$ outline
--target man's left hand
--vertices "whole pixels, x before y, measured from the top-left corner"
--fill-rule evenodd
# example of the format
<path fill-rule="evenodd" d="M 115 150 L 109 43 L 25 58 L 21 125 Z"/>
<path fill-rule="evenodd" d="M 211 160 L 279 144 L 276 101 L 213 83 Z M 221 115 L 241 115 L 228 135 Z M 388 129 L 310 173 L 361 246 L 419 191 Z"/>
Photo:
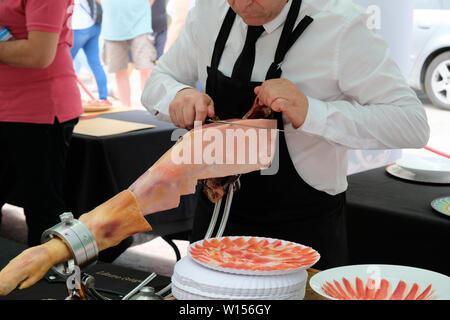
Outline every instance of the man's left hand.
<path fill-rule="evenodd" d="M 258 97 L 260 105 L 264 105 L 271 108 L 274 112 L 282 112 L 291 122 L 295 129 L 299 128 L 305 121 L 309 106 L 308 100 L 305 94 L 298 89 L 292 82 L 286 79 L 274 79 L 265 81 L 261 86 L 256 87 L 254 92 Z"/>

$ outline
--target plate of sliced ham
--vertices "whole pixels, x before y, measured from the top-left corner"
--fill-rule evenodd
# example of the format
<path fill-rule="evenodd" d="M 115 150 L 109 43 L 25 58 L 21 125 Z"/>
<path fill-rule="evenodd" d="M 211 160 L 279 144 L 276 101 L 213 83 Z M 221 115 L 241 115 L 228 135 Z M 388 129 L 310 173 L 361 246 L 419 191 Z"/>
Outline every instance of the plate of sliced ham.
<path fill-rule="evenodd" d="M 314 265 L 321 258 L 317 251 L 310 247 L 284 240 L 262 237 L 240 236 L 229 236 L 200 240 L 190 245 L 188 249 L 188 253 L 194 261 L 204 266 L 212 269 L 230 273 L 254 275 L 275 275 L 286 274 L 306 269 Z"/>
<path fill-rule="evenodd" d="M 450 299 L 450 277 L 439 273 L 423 269 L 411 267 L 395 265 L 351 265 L 342 267 L 332 268 L 315 274 L 310 280 L 310 285 L 313 290 L 324 297 L 331 300 L 446 300 Z"/>

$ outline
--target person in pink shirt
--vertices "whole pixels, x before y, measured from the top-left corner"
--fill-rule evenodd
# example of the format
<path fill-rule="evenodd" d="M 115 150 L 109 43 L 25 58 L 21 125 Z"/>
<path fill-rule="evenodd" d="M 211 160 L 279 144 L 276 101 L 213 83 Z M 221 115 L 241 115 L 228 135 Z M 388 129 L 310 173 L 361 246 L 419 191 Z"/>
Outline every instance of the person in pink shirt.
<path fill-rule="evenodd" d="M 6 27 L 13 36 L 13 40 L 0 43 L 0 209 L 13 192 L 19 196 L 19 201 L 24 210 L 28 227 L 28 244 L 32 246 L 39 244 L 41 235 L 44 230 L 58 222 L 60 214 L 66 210 L 63 189 L 66 157 L 73 130 L 82 112 L 81 99 L 70 53 L 73 37 L 70 21 L 73 9 L 73 0 L 0 0 L 0 27 Z"/>

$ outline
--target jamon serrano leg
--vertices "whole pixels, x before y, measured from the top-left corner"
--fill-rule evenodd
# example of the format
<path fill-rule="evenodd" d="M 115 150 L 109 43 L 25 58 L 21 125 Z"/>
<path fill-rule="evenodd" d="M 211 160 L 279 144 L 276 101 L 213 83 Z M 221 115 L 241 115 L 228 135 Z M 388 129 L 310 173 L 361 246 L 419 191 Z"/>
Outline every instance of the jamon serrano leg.
<path fill-rule="evenodd" d="M 275 147 L 275 137 L 270 133 L 264 147 L 258 149 L 259 155 L 265 155 L 269 162 L 242 163 L 238 164 L 225 162 L 221 164 L 195 163 L 192 159 L 186 163 L 174 163 L 173 156 L 178 154 L 195 139 L 195 129 L 185 135 L 181 141 L 176 144 L 167 152 L 128 189 L 122 192 L 88 213 L 81 216 L 79 220 L 90 230 L 96 240 L 99 251 L 116 245 L 121 241 L 133 234 L 152 230 L 143 216 L 149 214 L 174 208 L 179 205 L 180 196 L 194 193 L 196 185 L 199 180 L 217 177 L 227 177 L 258 170 L 269 166 Z M 12 260 L 0 273 L 0 295 L 6 295 L 19 285 L 22 289 L 30 286 L 42 278 L 52 266 L 70 259 L 70 251 L 61 240 L 55 238 L 45 244 L 28 249 Z M 234 125 L 222 124 L 224 125 L 208 125 L 203 127 L 201 132 L 202 136 L 215 133 L 225 137 L 227 129 L 240 129 L 243 134 L 238 140 L 243 141 L 248 130 L 255 130 L 246 126 L 241 127 Z M 276 129 L 276 120 L 262 120 L 240 120 L 243 124 L 272 129 Z M 251 148 L 243 144 L 237 143 L 234 151 L 242 151 L 247 155 Z M 206 140 L 201 142 L 201 150 L 208 148 L 213 143 Z M 224 149 L 222 153 L 228 157 L 231 153 Z M 259 135 L 255 135 L 258 139 L 262 139 Z M 235 150 L 240 148 L 244 150 Z"/>
<path fill-rule="evenodd" d="M 28 287 L 40 280 L 53 265 L 70 259 L 70 251 L 62 241 L 58 239 L 53 239 L 42 245 L 33 247 L 26 250 L 9 262 L 9 263 L 0 273 L 0 295 L 5 295 L 9 293 L 13 290 L 20 284 L 19 289 L 23 289 Z"/>
<path fill-rule="evenodd" d="M 142 232 L 151 231 L 151 227 L 143 216 L 140 209 L 136 198 L 131 191 L 125 190 L 88 213 L 81 216 L 79 220 L 84 223 L 93 234 L 96 240 L 99 251 L 112 247 L 118 244 L 126 238 L 134 234 Z"/>
<path fill-rule="evenodd" d="M 98 246 L 99 251 L 103 250 L 116 245 L 121 241 L 133 234 L 141 232 L 150 231 L 151 227 L 141 213 L 135 197 L 130 191 L 126 190 L 117 195 L 88 213 L 81 216 L 79 220 L 84 223 L 93 234 Z M 12 260 L 0 273 L 0 295 L 5 295 L 9 293 L 19 285 L 19 289 L 23 289 L 32 285 L 41 279 L 52 266 L 70 259 L 71 255 L 70 251 L 61 240 L 55 238 L 39 246 L 33 247 L 26 250 Z"/>
<path fill-rule="evenodd" d="M 129 188 L 136 197 L 144 215 L 174 208 L 179 205 L 180 196 L 194 193 L 198 182 L 206 179 L 217 178 L 215 186 L 220 187 L 222 183 L 230 180 L 233 176 L 247 173 L 270 167 L 275 152 L 276 130 L 256 129 L 252 127 L 272 129 L 277 129 L 277 121 L 272 119 L 248 119 L 246 120 L 232 120 L 238 125 L 220 124 L 211 124 L 203 126 L 200 139 L 196 139 L 196 129 L 192 130 L 182 137 L 181 141 L 177 143 L 137 180 Z M 214 139 L 211 141 L 204 137 L 213 136 L 212 132 L 223 138 L 222 145 L 223 163 L 205 163 L 202 158 L 203 163 L 196 163 L 194 146 L 192 148 L 187 163 L 173 164 L 174 155 L 183 154 L 187 150 L 186 146 L 201 141 L 201 151 L 208 150 L 214 143 Z M 249 160 L 251 154 L 256 156 L 256 161 L 245 161 L 241 164 L 237 159 L 239 154 L 244 156 Z M 231 153 L 226 147 L 233 138 L 235 142 Z M 254 136 L 252 147 L 248 142 L 248 136 Z M 237 134 L 232 138 L 229 130 Z M 214 188 L 213 192 L 219 192 L 223 196 L 220 190 Z M 262 161 L 263 154 L 266 159 L 270 161 Z M 230 157 L 235 159 L 228 163 Z"/>

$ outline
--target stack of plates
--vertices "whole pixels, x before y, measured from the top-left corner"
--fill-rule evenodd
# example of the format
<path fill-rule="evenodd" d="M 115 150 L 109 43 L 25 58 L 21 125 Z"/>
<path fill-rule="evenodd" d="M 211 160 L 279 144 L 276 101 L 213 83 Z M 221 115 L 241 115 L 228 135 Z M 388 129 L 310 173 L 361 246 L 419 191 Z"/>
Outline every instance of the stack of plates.
<path fill-rule="evenodd" d="M 434 157 L 428 157 L 416 155 L 407 155 L 396 161 L 396 163 L 387 167 L 387 172 L 397 177 L 411 181 L 444 184 L 450 183 L 450 159 Z"/>
<path fill-rule="evenodd" d="M 186 256 L 176 263 L 172 279 L 172 295 L 179 300 L 303 300 L 305 293 L 308 275 L 306 269 L 318 261 L 320 257 L 318 253 L 311 248 L 290 242 L 275 239 L 256 237 L 223 237 L 211 239 L 202 240 L 191 245 Z M 297 255 L 293 260 L 291 253 Z"/>

